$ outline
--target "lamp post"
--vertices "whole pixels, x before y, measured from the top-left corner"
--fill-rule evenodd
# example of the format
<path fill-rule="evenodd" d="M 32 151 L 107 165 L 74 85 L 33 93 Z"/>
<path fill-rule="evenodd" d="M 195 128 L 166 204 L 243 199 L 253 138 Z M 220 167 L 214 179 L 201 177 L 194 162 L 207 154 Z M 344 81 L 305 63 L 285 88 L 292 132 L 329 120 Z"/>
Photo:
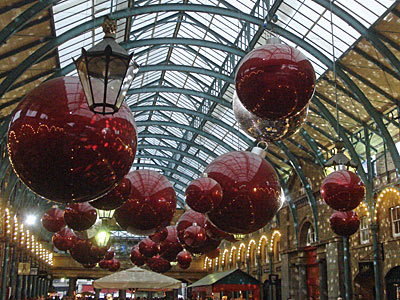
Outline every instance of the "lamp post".
<path fill-rule="evenodd" d="M 335 142 L 336 155 L 335 153 L 330 159 L 328 159 L 324 165 L 324 170 L 326 175 L 328 175 L 333 172 L 336 171 L 343 170 L 345 169 L 350 171 L 355 172 L 357 168 L 357 165 L 348 158 L 344 153 L 344 145 L 343 141 L 339 140 Z"/>
<path fill-rule="evenodd" d="M 89 108 L 95 113 L 106 114 L 113 114 L 119 110 L 130 86 L 138 71 L 139 66 L 133 59 L 133 53 L 129 54 L 126 50 L 115 41 L 117 26 L 117 22 L 106 17 L 102 27 L 105 34 L 104 39 L 87 51 L 83 47 L 81 56 L 76 61 L 74 60 Z"/>

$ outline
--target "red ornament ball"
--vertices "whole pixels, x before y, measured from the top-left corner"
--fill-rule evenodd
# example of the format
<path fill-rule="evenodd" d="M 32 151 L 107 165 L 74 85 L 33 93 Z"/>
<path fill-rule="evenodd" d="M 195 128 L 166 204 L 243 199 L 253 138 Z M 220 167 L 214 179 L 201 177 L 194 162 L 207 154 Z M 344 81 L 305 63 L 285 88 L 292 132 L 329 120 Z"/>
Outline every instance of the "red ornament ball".
<path fill-rule="evenodd" d="M 100 247 L 92 243 L 91 250 L 92 255 L 96 257 L 100 260 L 104 258 L 104 257 L 107 252 L 108 246 L 104 247 Z"/>
<path fill-rule="evenodd" d="M 182 214 L 177 223 L 176 227 L 179 241 L 183 244 L 185 243 L 184 237 L 184 233 L 186 229 L 194 224 L 194 223 L 203 228 L 205 228 L 207 219 L 206 219 L 205 215 L 195 211 L 191 209 L 190 209 L 186 211 L 186 212 Z"/>
<path fill-rule="evenodd" d="M 197 256 L 205 254 L 213 251 L 219 247 L 221 243 L 221 240 L 215 240 L 208 238 L 207 238 L 203 245 L 200 247 L 191 247 L 186 245 L 184 246 L 185 250 L 186 250 L 192 254 L 192 256 Z"/>
<path fill-rule="evenodd" d="M 148 237 L 153 241 L 157 243 L 160 243 L 166 239 L 168 235 L 168 231 L 167 226 L 160 231 L 153 234 Z"/>
<path fill-rule="evenodd" d="M 238 67 L 235 79 L 236 90 L 239 98 L 244 106 L 260 118 L 274 120 L 289 117 L 294 115 L 301 111 L 310 101 L 314 93 L 316 78 L 314 70 L 311 64 L 305 56 L 297 49 L 287 45 L 279 44 L 269 44 L 256 49 L 247 54 L 243 59 Z"/>
<path fill-rule="evenodd" d="M 222 189 L 218 182 L 211 178 L 205 177 L 201 177 L 191 182 L 187 188 L 185 194 L 185 198 L 186 202 L 190 208 L 196 211 L 201 213 L 205 213 L 215 208 L 219 205 L 222 200 Z"/>
<path fill-rule="evenodd" d="M 277 174 L 273 168 L 265 159 L 258 155 L 250 152 L 238 151 L 234 151 L 223 155 L 215 159 L 205 170 L 209 177 L 215 179 L 221 186 L 223 190 L 223 199 L 220 205 L 215 209 L 207 213 L 208 219 L 220 230 L 230 233 L 241 233 L 246 234 L 251 233 L 263 227 L 271 220 L 278 210 L 280 206 L 280 197 L 281 189 Z"/>
<path fill-rule="evenodd" d="M 169 226 L 167 227 L 166 228 L 168 233 L 166 239 L 160 243 L 160 256 L 170 262 L 175 261 L 176 257 L 179 252 L 183 250 L 182 246 L 178 240 L 177 231 L 175 226 Z"/>
<path fill-rule="evenodd" d="M 41 221 L 43 226 L 47 231 L 52 232 L 57 232 L 59 231 L 66 226 L 64 219 L 64 211 L 60 209 L 54 207 L 50 209 L 42 216 L 42 217 Z"/>
<path fill-rule="evenodd" d="M 185 270 L 186 268 L 187 270 L 190 266 L 190 264 L 185 265 L 183 264 L 179 264 L 178 262 L 178 267 Z"/>
<path fill-rule="evenodd" d="M 196 248 L 197 247 L 201 247 L 205 242 L 207 238 L 206 232 L 204 228 L 199 226 L 195 223 L 194 224 L 185 229 L 183 238 L 184 240 L 184 244 L 188 246 Z"/>
<path fill-rule="evenodd" d="M 169 261 L 168 261 L 164 259 L 159 256 L 156 256 L 149 259 L 148 258 L 147 264 L 150 269 L 155 272 L 162 273 L 164 273 L 170 270 L 172 267 Z"/>
<path fill-rule="evenodd" d="M 119 184 L 119 185 L 112 190 L 112 191 L 101 197 L 95 200 L 90 202 L 90 206 L 91 205 L 96 208 L 102 210 L 112 210 L 116 209 L 122 205 L 128 198 L 130 193 L 131 188 L 131 184 L 129 180 L 125 178 Z"/>
<path fill-rule="evenodd" d="M 82 203 L 72 203 L 68 205 L 65 209 L 64 214 L 64 219 L 67 225 L 74 230 L 81 231 L 89 229 L 96 221 L 97 217 L 97 213 L 96 209 L 86 202 Z"/>
<path fill-rule="evenodd" d="M 108 270 L 112 262 L 111 260 L 106 260 L 104 259 L 100 261 L 99 264 L 100 268 L 106 270 Z"/>
<path fill-rule="evenodd" d="M 71 249 L 78 239 L 71 229 L 67 228 L 63 228 L 58 232 L 54 234 L 52 238 L 52 242 L 54 246 L 55 247 L 61 251 L 66 251 Z"/>
<path fill-rule="evenodd" d="M 364 185 L 362 181 L 359 176 L 352 172 L 347 170 L 342 170 L 333 172 L 326 177 L 322 182 L 320 191 L 322 197 L 329 206 L 335 210 L 340 211 L 349 211 L 355 209 L 364 199 L 366 194 L 366 190 Z"/>
<path fill-rule="evenodd" d="M 180 251 L 182 252 L 179 252 L 176 258 L 177 261 L 179 265 L 187 265 L 189 266 L 192 260 L 192 257 L 189 252 L 185 251 Z"/>
<path fill-rule="evenodd" d="M 120 268 L 120 264 L 119 260 L 118 260 L 114 258 L 111 261 L 111 262 L 108 269 L 111 272 L 115 272 L 119 270 Z"/>
<path fill-rule="evenodd" d="M 65 203 L 70 202 L 82 202 L 95 199 L 112 190 L 123 178 L 128 172 L 134 160 L 137 144 L 137 136 L 134 118 L 127 104 L 124 103 L 118 112 L 112 115 L 95 114 L 89 110 L 81 83 L 77 77 L 59 77 L 42 84 L 26 95 L 14 112 L 9 126 L 8 139 L 8 151 L 11 163 L 15 172 L 24 184 L 37 194 L 52 201 Z"/>
<path fill-rule="evenodd" d="M 115 255 L 115 251 L 112 249 L 110 249 L 105 253 L 104 258 L 105 260 L 109 260 L 113 259 Z"/>
<path fill-rule="evenodd" d="M 130 259 L 133 264 L 137 266 L 143 266 L 145 263 L 147 258 L 144 257 L 140 252 L 138 248 L 138 246 L 134 246 L 131 251 Z"/>
<path fill-rule="evenodd" d="M 357 232 L 358 228 L 359 230 L 360 221 L 357 215 L 354 211 L 349 211 L 343 212 L 335 211 L 331 216 L 329 220 L 330 222 L 331 229 L 338 235 L 343 236 L 350 236 Z"/>
<path fill-rule="evenodd" d="M 92 253 L 92 243 L 88 240 L 78 240 L 73 246 L 70 250 L 70 253 L 73 259 L 82 264 L 93 264 L 98 263 L 101 259 L 96 255 Z"/>
<path fill-rule="evenodd" d="M 144 235 L 148 235 L 159 231 L 164 227 L 170 224 L 175 212 L 177 200 L 175 191 L 169 181 L 162 175 L 155 171 L 142 169 L 129 173 L 127 176 L 131 183 L 132 189 L 128 200 L 119 208 L 115 212 L 115 218 L 118 223 L 123 229 L 135 234 Z"/>
<path fill-rule="evenodd" d="M 218 240 L 222 240 L 224 239 L 233 243 L 237 241 L 232 234 L 227 233 L 221 230 L 214 226 L 211 222 L 207 220 L 205 224 L 205 228 L 207 236 L 212 239 Z"/>
<path fill-rule="evenodd" d="M 141 254 L 145 257 L 152 257 L 158 254 L 159 252 L 159 248 L 157 244 L 150 239 L 148 238 L 144 238 L 139 244 L 139 250 Z"/>

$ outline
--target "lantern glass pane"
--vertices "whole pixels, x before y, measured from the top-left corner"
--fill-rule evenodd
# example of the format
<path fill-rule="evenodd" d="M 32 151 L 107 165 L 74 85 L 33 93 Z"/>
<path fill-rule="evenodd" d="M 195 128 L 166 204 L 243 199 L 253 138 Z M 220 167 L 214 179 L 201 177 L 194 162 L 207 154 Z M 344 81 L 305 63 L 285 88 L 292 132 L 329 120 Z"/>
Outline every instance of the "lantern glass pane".
<path fill-rule="evenodd" d="M 117 103 L 122 103 L 129 89 L 139 70 L 139 68 L 136 62 L 132 59 L 128 69 L 124 78 L 124 80 L 122 84 L 121 91 L 118 98 Z"/>
<path fill-rule="evenodd" d="M 76 66 L 80 80 L 81 83 L 84 90 L 84 91 L 87 101 L 89 107 L 94 104 L 93 103 L 93 96 L 91 90 L 89 78 L 87 69 L 86 60 L 85 56 L 82 55 L 77 61 L 75 61 Z"/>

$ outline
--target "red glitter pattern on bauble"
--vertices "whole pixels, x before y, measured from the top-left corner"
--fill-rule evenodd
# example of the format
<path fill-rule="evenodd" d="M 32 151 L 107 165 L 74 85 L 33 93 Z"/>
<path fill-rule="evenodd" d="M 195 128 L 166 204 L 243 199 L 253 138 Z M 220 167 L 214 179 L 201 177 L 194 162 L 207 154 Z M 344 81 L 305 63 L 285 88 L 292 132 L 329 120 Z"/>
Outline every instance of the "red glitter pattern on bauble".
<path fill-rule="evenodd" d="M 329 220 L 330 222 L 331 229 L 338 235 L 343 236 L 350 236 L 357 232 L 359 228 L 360 224 L 360 221 L 357 215 L 354 211 L 350 211 L 344 212 L 334 211 Z"/>
<path fill-rule="evenodd" d="M 89 229 L 96 221 L 97 217 L 97 213 L 96 209 L 89 204 L 85 202 L 83 203 L 72 203 L 68 205 L 65 209 L 64 214 L 64 219 L 67 225 L 74 230 L 81 231 Z"/>
<path fill-rule="evenodd" d="M 191 182 L 187 188 L 185 194 L 185 199 L 188 206 L 192 209 L 196 211 L 201 213 L 205 213 L 215 208 L 219 205 L 222 200 L 222 189 L 220 185 L 214 179 L 205 177 L 201 177 Z"/>
<path fill-rule="evenodd" d="M 131 188 L 131 184 L 129 180 L 125 178 L 118 185 L 117 187 L 116 187 L 111 191 L 105 195 L 95 200 L 90 202 L 91 205 L 96 208 L 102 210 L 111 210 L 116 209 L 122 205 L 128 199 L 130 192 Z"/>
<path fill-rule="evenodd" d="M 43 226 L 47 231 L 52 232 L 57 232 L 59 231 L 66 226 L 64 219 L 64 211 L 60 209 L 54 207 L 45 212 L 46 213 L 42 216 L 41 221 Z"/>

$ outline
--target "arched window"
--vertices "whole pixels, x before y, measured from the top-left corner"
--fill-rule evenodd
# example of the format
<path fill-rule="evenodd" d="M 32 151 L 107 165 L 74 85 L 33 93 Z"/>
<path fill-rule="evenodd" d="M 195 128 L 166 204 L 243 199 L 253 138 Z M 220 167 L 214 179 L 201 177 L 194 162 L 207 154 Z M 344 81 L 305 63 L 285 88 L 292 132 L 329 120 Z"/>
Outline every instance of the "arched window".
<path fill-rule="evenodd" d="M 306 246 L 309 246 L 316 242 L 315 235 L 314 227 L 312 225 L 310 226 L 309 227 L 307 233 L 307 237 Z"/>
<path fill-rule="evenodd" d="M 310 246 L 314 243 L 316 242 L 315 235 L 314 227 L 312 225 L 309 221 L 306 221 L 302 226 L 300 232 L 300 245 L 303 246 Z"/>

